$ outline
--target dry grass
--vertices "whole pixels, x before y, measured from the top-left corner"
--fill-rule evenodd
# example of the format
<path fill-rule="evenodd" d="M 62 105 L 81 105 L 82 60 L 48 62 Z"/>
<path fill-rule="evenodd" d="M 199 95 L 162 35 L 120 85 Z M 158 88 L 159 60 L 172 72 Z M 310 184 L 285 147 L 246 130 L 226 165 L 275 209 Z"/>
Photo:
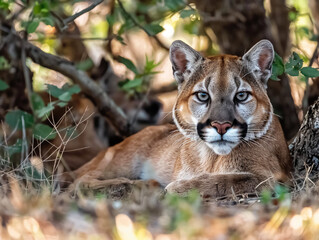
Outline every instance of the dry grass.
<path fill-rule="evenodd" d="M 164 195 L 161 188 L 153 184 L 140 182 L 133 186 L 118 186 L 120 194 L 114 189 L 104 189 L 100 192 L 87 190 L 79 192 L 74 197 L 67 193 L 53 191 L 45 184 L 41 188 L 23 183 L 10 174 L 2 175 L 3 182 L 0 193 L 0 214 L 2 222 L 0 229 L 1 239 L 140 239 L 155 239 L 159 240 L 172 239 L 318 239 L 319 229 L 319 196 L 317 187 L 307 188 L 288 194 L 281 200 L 274 198 L 267 203 L 261 203 L 259 198 L 247 198 L 240 201 L 236 200 L 212 201 L 203 202 L 196 192 L 192 192 L 185 199 L 174 195 Z"/>
<path fill-rule="evenodd" d="M 220 200 L 211 199 L 203 201 L 197 192 L 190 192 L 188 196 L 183 198 L 175 195 L 165 195 L 162 188 L 153 182 L 134 181 L 130 184 L 118 184 L 104 189 L 96 190 L 84 189 L 73 194 L 61 191 L 57 183 L 59 173 L 58 164 L 62 159 L 63 148 L 68 141 L 77 141 L 73 131 L 66 140 L 61 134 L 61 146 L 51 146 L 61 154 L 56 154 L 54 168 L 56 174 L 51 176 L 44 176 L 45 170 L 43 162 L 50 161 L 24 152 L 17 167 L 13 168 L 6 159 L 1 158 L 0 193 L 0 239 L 116 239 L 120 240 L 135 239 L 149 240 L 204 239 L 319 239 L 319 188 L 308 178 L 311 168 L 309 168 L 305 177 L 295 177 L 294 186 L 289 193 L 277 191 L 277 195 L 271 197 L 270 192 L 261 196 L 231 196 Z M 87 119 L 81 118 L 75 125 L 74 132 L 80 124 L 84 124 Z M 60 121 L 54 123 L 58 130 Z M 7 138 L 2 144 L 8 144 Z"/>

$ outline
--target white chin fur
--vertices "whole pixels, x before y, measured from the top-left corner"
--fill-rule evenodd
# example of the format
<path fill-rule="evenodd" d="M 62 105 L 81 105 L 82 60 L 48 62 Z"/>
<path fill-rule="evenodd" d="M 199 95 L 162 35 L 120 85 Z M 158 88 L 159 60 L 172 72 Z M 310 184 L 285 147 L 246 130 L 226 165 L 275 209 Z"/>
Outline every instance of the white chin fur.
<path fill-rule="evenodd" d="M 228 155 L 232 150 L 235 146 L 234 144 L 224 143 L 206 143 L 209 147 L 210 148 L 218 155 Z"/>

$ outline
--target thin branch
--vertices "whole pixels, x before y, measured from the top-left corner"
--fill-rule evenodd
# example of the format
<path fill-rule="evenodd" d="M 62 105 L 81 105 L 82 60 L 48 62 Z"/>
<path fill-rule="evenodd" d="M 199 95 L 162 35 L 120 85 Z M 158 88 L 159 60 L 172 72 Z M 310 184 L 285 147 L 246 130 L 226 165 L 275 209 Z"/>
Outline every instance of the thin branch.
<path fill-rule="evenodd" d="M 143 26 L 128 12 L 127 12 L 122 3 L 121 0 L 117 0 L 120 7 L 124 15 L 134 23 L 134 25 L 141 29 L 150 37 L 154 38 L 154 39 L 158 44 L 159 46 L 168 51 L 170 49 L 162 43 L 159 39 L 150 32 Z"/>
<path fill-rule="evenodd" d="M 168 47 L 156 36 L 152 36 L 159 46 L 167 51 L 169 51 L 169 47 Z"/>
<path fill-rule="evenodd" d="M 127 12 L 122 3 L 121 0 L 117 0 L 119 4 L 119 6 L 123 12 L 123 13 L 127 18 L 131 19 L 131 20 L 134 24 L 136 26 L 143 30 L 148 36 L 152 36 L 152 34 L 143 26 L 137 21 L 136 20 L 132 15 Z"/>
<path fill-rule="evenodd" d="M 17 2 L 16 3 L 17 5 L 21 7 L 18 11 L 14 13 L 8 21 L 11 22 L 12 22 L 16 19 L 27 9 L 25 5 L 24 7 L 24 5 Z"/>
<path fill-rule="evenodd" d="M 105 0 L 97 0 L 88 7 L 77 13 L 63 20 L 64 24 L 66 25 L 72 22 L 77 18 L 82 15 L 90 11 L 103 2 Z"/>
<path fill-rule="evenodd" d="M 305 114 L 309 105 L 308 99 L 309 95 L 309 90 L 310 92 L 309 85 L 309 80 L 307 76 L 305 83 L 306 81 L 306 88 L 305 86 L 304 96 L 302 101 L 302 105 L 303 113 Z M 318 58 L 319 38 L 317 41 L 317 44 L 315 48 L 311 58 L 309 62 L 308 67 L 311 67 L 316 59 Z"/>
<path fill-rule="evenodd" d="M 148 95 L 149 97 L 150 89 L 151 91 L 150 85 L 149 85 L 146 93 L 143 98 L 140 102 L 137 108 L 136 107 L 136 112 L 130 122 L 130 126 L 133 126 L 134 125 L 141 110 L 143 106 L 147 101 Z"/>
<path fill-rule="evenodd" d="M 41 38 L 29 39 L 28 40 L 28 41 L 33 42 L 37 42 L 50 39 L 50 40 L 53 39 L 53 40 L 58 39 L 75 39 L 83 41 L 109 41 L 117 37 L 119 35 L 113 35 L 105 38 L 97 37 L 81 37 L 78 35 L 59 35 L 61 36 Z"/>
<path fill-rule="evenodd" d="M 31 81 L 27 66 L 26 65 L 26 54 L 24 41 L 22 42 L 21 51 L 21 61 L 23 72 L 25 82 L 27 91 L 27 94 L 30 106 L 32 111 L 34 110 L 33 107 L 32 100 L 31 102 L 32 88 Z"/>
<path fill-rule="evenodd" d="M 309 62 L 309 65 L 307 66 L 311 67 L 316 59 L 318 58 L 318 54 L 319 42 L 319 38 L 317 41 L 317 44 L 315 48 L 312 56 Z"/>
<path fill-rule="evenodd" d="M 62 28 L 66 27 L 62 18 L 57 14 L 53 11 L 50 11 L 51 15 L 55 17 L 58 21 L 57 23 L 56 21 L 56 26 L 58 29 L 58 30 L 62 32 Z"/>
<path fill-rule="evenodd" d="M 69 23 L 73 22 L 76 19 L 82 15 L 90 11 L 97 6 L 101 4 L 104 0 L 98 0 L 96 1 L 86 8 L 85 8 L 79 12 L 71 16 L 66 18 L 67 19 L 62 19 L 59 15 L 52 11 L 49 12 L 58 20 L 57 26 L 59 29 L 59 30 L 63 31 L 66 29 L 67 29 Z"/>

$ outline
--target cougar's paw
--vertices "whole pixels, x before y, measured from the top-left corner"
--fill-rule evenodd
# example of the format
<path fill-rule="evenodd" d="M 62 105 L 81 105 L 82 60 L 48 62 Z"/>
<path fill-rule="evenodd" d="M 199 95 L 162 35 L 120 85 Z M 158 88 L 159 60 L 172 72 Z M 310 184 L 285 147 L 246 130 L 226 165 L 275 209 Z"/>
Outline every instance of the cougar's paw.
<path fill-rule="evenodd" d="M 175 181 L 167 185 L 165 189 L 167 193 L 175 193 L 181 195 L 185 195 L 191 190 L 197 190 L 200 194 L 200 195 L 203 199 L 210 198 L 215 198 L 220 197 L 225 195 L 225 191 L 224 186 L 221 186 L 217 183 L 212 183 L 206 178 L 200 177 L 189 180 L 181 180 Z"/>
<path fill-rule="evenodd" d="M 193 190 L 191 189 L 196 189 L 196 183 L 193 182 L 188 180 L 180 180 L 172 182 L 166 186 L 165 191 L 168 193 L 175 193 L 181 195 L 186 195 L 188 191 Z"/>

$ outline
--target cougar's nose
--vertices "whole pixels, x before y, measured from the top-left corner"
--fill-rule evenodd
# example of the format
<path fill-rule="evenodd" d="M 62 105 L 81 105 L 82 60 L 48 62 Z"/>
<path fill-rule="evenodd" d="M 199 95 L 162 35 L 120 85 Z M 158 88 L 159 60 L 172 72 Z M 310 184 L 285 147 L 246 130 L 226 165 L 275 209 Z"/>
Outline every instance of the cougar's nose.
<path fill-rule="evenodd" d="M 231 124 L 227 122 L 221 123 L 216 122 L 212 122 L 211 125 L 211 126 L 215 128 L 220 135 L 222 135 L 226 133 L 228 129 L 232 127 L 232 125 Z"/>

